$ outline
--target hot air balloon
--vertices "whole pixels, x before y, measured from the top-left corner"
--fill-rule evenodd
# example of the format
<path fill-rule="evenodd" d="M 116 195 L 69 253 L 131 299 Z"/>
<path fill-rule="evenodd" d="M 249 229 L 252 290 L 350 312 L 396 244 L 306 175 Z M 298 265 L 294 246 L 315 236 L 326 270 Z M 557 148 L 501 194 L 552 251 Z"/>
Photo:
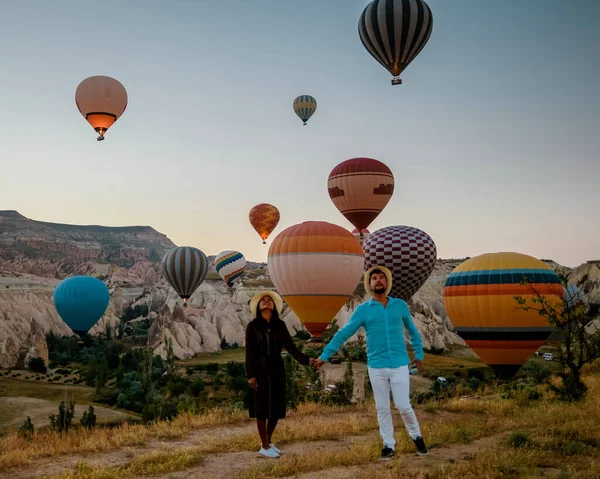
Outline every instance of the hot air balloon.
<path fill-rule="evenodd" d="M 237 251 L 227 250 L 218 254 L 215 260 L 215 266 L 216 270 L 228 286 L 232 287 L 234 283 L 243 273 L 245 271 L 247 262 L 243 254 Z"/>
<path fill-rule="evenodd" d="M 266 203 L 261 203 L 252 208 L 249 213 L 249 220 L 251 224 L 263 240 L 263 244 L 266 244 L 266 240 L 279 223 L 280 217 L 279 210 L 273 205 Z"/>
<path fill-rule="evenodd" d="M 509 252 L 483 254 L 465 261 L 455 268 L 446 280 L 444 288 L 444 303 L 447 314 L 457 333 L 476 354 L 502 379 L 511 379 L 530 356 L 541 347 L 552 331 L 546 317 L 540 316 L 536 310 L 523 311 L 513 296 L 522 296 L 532 307 L 533 287 L 553 305 L 558 307 L 564 294 L 560 279 L 547 263 L 524 254 Z M 526 276 L 532 284 L 520 285 Z"/>
<path fill-rule="evenodd" d="M 370 55 L 392 74 L 392 85 L 397 85 L 403 83 L 399 76 L 417 56 L 429 40 L 433 25 L 433 17 L 429 6 L 422 0 L 374 0 L 366 6 L 359 19 L 358 30 L 361 42 Z"/>
<path fill-rule="evenodd" d="M 110 298 L 108 289 L 102 281 L 92 276 L 72 276 L 62 281 L 56 286 L 53 296 L 56 310 L 64 322 L 77 334 L 81 336 L 91 329 L 98 321 L 102 317 L 108 306 Z"/>
<path fill-rule="evenodd" d="M 339 211 L 360 231 L 367 228 L 386 206 L 391 199 L 394 189 L 394 177 L 391 171 L 384 163 L 372 158 L 353 158 L 340 163 L 330 172 L 327 183 L 329 196 Z"/>
<path fill-rule="evenodd" d="M 389 226 L 377 230 L 369 235 L 362 245 L 365 256 L 365 269 L 378 265 L 386 266 L 393 273 L 393 285 L 389 296 L 407 301 L 421 288 L 433 270 L 437 257 L 437 249 L 435 243 L 429 235 L 420 229 L 408 226 Z"/>
<path fill-rule="evenodd" d="M 364 257 L 360 245 L 349 231 L 337 225 L 320 221 L 307 221 L 290 227 L 281 232 L 274 240 L 269 249 L 268 256 L 268 268 L 273 284 L 312 336 L 319 339 L 329 324 L 356 289 L 363 271 Z"/>
<path fill-rule="evenodd" d="M 118 119 L 126 109 L 128 101 L 128 95 L 123 85 L 115 79 L 107 76 L 93 76 L 85 79 L 77 87 L 75 95 L 75 99 L 77 107 L 82 115 L 99 134 L 97 140 L 102 141 L 106 132 Z"/>
<path fill-rule="evenodd" d="M 196 248 L 187 246 L 173 248 L 164 255 L 162 263 L 162 268 L 163 274 L 169 283 L 184 301 L 184 307 L 187 307 L 187 301 L 204 280 L 208 271 L 208 261 L 206 255 L 200 250 Z"/>
<path fill-rule="evenodd" d="M 306 125 L 311 116 L 315 113 L 317 107 L 317 103 L 315 98 L 309 95 L 301 95 L 296 98 L 293 103 L 293 107 L 294 111 L 299 118 L 303 121 L 303 125 Z"/>
<path fill-rule="evenodd" d="M 352 233 L 362 246 L 363 241 L 367 238 L 370 233 L 368 229 L 365 228 L 359 231 L 356 227 L 352 232 Z"/>

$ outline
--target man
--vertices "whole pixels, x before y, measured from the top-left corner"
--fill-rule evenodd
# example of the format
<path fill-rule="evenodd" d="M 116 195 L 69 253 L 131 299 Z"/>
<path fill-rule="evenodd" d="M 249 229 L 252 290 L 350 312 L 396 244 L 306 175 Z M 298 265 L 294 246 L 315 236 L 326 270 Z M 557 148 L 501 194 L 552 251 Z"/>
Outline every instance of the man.
<path fill-rule="evenodd" d="M 374 395 L 381 436 L 383 440 L 382 458 L 387 459 L 394 456 L 395 439 L 392 418 L 390 411 L 390 388 L 392 392 L 395 405 L 398 409 L 409 435 L 414 442 L 419 455 L 429 454 L 421 435 L 419 423 L 410 402 L 409 364 L 421 368 L 424 355 L 420 335 L 412 320 L 407 304 L 403 300 L 387 296 L 392 288 L 392 275 L 389 269 L 382 266 L 374 266 L 365 273 L 364 280 L 365 289 L 373 298 L 357 307 L 346 325 L 336 333 L 317 360 L 316 365 L 319 369 L 361 327 L 365 328 L 366 335 L 368 372 Z M 414 351 L 415 358 L 411 363 L 405 345 L 404 327 L 408 330 L 411 345 Z"/>

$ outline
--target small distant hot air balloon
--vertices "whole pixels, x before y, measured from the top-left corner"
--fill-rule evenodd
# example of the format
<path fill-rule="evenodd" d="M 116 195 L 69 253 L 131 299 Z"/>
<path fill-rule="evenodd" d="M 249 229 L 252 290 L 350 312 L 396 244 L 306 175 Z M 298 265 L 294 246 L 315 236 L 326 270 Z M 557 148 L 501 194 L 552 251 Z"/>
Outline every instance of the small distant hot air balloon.
<path fill-rule="evenodd" d="M 62 281 L 56 286 L 53 296 L 56 310 L 64 322 L 77 334 L 81 336 L 88 332 L 98 321 L 104 314 L 108 306 L 110 299 L 108 288 L 101 280 L 91 276 L 72 276 Z"/>
<path fill-rule="evenodd" d="M 208 261 L 206 255 L 200 250 L 196 248 L 187 246 L 173 248 L 165 254 L 162 263 L 162 269 L 164 277 L 184 301 L 184 307 L 187 306 L 187 301 L 204 280 L 208 271 Z"/>
<path fill-rule="evenodd" d="M 408 226 L 388 226 L 375 231 L 369 235 L 362 245 L 365 256 L 365 269 L 378 265 L 386 266 L 392 273 L 393 279 L 393 285 L 389 295 L 407 301 L 417 292 L 426 281 L 434 267 L 437 259 L 437 248 L 432 238 L 426 233 L 420 229 Z"/>
<path fill-rule="evenodd" d="M 306 125 L 311 116 L 315 113 L 317 107 L 317 103 L 315 98 L 309 95 L 301 95 L 296 98 L 293 103 L 293 107 L 294 111 L 299 118 L 303 121 L 303 125 Z"/>
<path fill-rule="evenodd" d="M 107 76 L 93 76 L 87 78 L 80 83 L 76 89 L 75 98 L 77 107 L 82 115 L 99 134 L 97 140 L 102 141 L 107 130 L 115 123 L 125 110 L 128 102 L 128 95 L 123 85 L 115 79 Z"/>
<path fill-rule="evenodd" d="M 433 26 L 433 17 L 429 6 L 422 0 L 374 0 L 366 6 L 359 19 L 358 26 L 358 32 L 362 43 L 368 53 L 393 75 L 392 85 L 397 85 L 403 83 L 399 76 L 417 56 L 429 40 Z"/>
<path fill-rule="evenodd" d="M 394 187 L 394 177 L 390 169 L 383 162 L 370 158 L 353 158 L 340 163 L 330 172 L 327 183 L 329 196 L 336 207 L 357 229 L 361 231 L 369 226 L 387 205 L 393 195 Z"/>
<path fill-rule="evenodd" d="M 370 234 L 369 230 L 365 228 L 359 231 L 356 227 L 352 232 L 352 233 L 359 242 L 361 245 L 368 236 Z"/>
<path fill-rule="evenodd" d="M 229 287 L 232 287 L 234 283 L 243 273 L 245 271 L 247 262 L 243 254 L 237 251 L 227 250 L 218 254 L 215 260 L 215 268 L 221 277 Z"/>
<path fill-rule="evenodd" d="M 531 301 L 534 296 L 532 287 L 552 305 L 559 308 L 564 292 L 560 279 L 547 263 L 527 255 L 513 252 L 483 254 L 465 261 L 455 268 L 446 280 L 444 288 L 444 303 L 447 314 L 457 333 L 476 354 L 502 379 L 511 379 L 531 355 L 540 348 L 553 330 L 546 318 L 533 309 L 524 312 L 513 296 L 522 296 L 530 306 L 535 307 Z M 520 285 L 526 276 L 532 284 Z"/>
<path fill-rule="evenodd" d="M 341 308 L 357 288 L 363 270 L 364 258 L 361 247 L 349 231 L 337 225 L 320 221 L 309 221 L 291 226 L 280 233 L 271 244 L 268 255 L 268 268 L 273 284 L 309 332 L 314 337 L 319 338 Z"/>
<path fill-rule="evenodd" d="M 252 208 L 249 213 L 249 220 L 254 229 L 255 229 L 263 241 L 263 244 L 266 244 L 266 240 L 279 223 L 280 217 L 279 210 L 273 205 L 266 203 L 261 203 Z"/>

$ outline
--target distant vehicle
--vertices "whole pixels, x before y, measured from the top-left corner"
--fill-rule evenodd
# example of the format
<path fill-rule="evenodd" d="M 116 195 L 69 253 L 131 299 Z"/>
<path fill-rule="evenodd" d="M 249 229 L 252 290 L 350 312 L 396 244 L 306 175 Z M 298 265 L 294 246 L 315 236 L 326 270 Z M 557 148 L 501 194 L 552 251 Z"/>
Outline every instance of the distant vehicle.
<path fill-rule="evenodd" d="M 545 361 L 553 361 L 554 359 L 553 354 L 551 353 L 544 353 L 543 357 Z"/>

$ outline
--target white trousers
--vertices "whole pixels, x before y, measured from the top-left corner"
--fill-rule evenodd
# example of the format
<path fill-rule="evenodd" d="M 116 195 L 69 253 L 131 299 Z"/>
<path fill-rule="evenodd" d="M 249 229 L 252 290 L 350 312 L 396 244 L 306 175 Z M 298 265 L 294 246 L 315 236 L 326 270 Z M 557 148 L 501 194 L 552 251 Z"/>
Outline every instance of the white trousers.
<path fill-rule="evenodd" d="M 368 368 L 369 377 L 373 390 L 381 436 L 385 447 L 394 448 L 396 442 L 394 436 L 394 430 L 390 408 L 390 390 L 391 390 L 395 406 L 398 410 L 403 420 L 407 431 L 411 439 L 415 439 L 421 435 L 419 424 L 416 416 L 410 402 L 410 387 L 408 366 L 401 366 L 397 368 Z"/>

